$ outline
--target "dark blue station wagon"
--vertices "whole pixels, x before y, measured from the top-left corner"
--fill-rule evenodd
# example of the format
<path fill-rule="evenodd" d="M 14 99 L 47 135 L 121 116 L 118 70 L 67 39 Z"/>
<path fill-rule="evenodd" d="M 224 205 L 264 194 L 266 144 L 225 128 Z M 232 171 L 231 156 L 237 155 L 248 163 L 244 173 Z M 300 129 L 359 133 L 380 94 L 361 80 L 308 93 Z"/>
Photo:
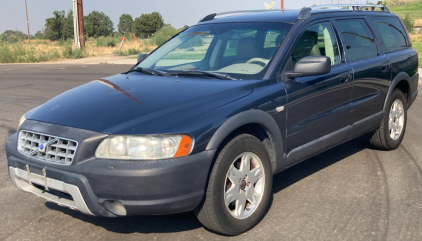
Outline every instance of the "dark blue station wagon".
<path fill-rule="evenodd" d="M 369 5 L 354 5 L 339 9 L 316 7 L 301 10 L 251 11 L 211 14 L 192 27 L 178 34 L 148 55 L 140 55 L 138 63 L 127 72 L 110 77 L 93 81 L 64 93 L 29 111 L 21 118 L 18 131 L 7 140 L 6 148 L 10 178 L 17 188 L 87 214 L 106 217 L 117 217 L 129 215 L 165 214 L 194 211 L 201 223 L 210 230 L 224 235 L 237 235 L 255 226 L 263 217 L 269 205 L 273 175 L 321 152 L 352 139 L 367 134 L 374 149 L 393 150 L 399 146 L 405 133 L 408 110 L 418 94 L 418 54 L 412 47 L 406 28 L 398 17 L 383 6 Z"/>

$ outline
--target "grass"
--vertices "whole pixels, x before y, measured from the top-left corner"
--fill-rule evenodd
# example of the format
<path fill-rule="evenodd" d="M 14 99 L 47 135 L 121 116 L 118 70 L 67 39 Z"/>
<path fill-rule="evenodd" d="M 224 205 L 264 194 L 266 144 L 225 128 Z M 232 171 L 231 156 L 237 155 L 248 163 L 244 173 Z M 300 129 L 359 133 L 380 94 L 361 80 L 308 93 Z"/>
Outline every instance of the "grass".
<path fill-rule="evenodd" d="M 33 63 L 38 62 L 53 61 L 61 59 L 76 59 L 90 56 L 113 55 L 125 56 L 136 55 L 142 52 L 149 52 L 154 49 L 157 45 L 151 44 L 149 40 L 139 40 L 135 41 L 131 38 L 128 37 L 119 51 L 121 40 L 119 42 L 120 37 L 101 37 L 96 39 L 91 38 L 86 41 L 86 45 L 85 50 L 75 49 L 70 41 L 57 41 L 53 42 L 48 40 L 32 40 L 28 45 L 27 41 L 23 41 L 11 44 L 0 42 L 0 63 Z"/>
<path fill-rule="evenodd" d="M 402 18 L 404 18 L 408 13 L 410 16 L 410 17 L 416 20 L 418 19 L 422 19 L 422 1 L 419 2 L 409 3 L 401 5 L 389 7 L 389 10 L 394 13 L 398 15 Z"/>
<path fill-rule="evenodd" d="M 419 62 L 419 67 L 422 68 L 422 42 L 416 42 L 415 44 L 415 41 L 412 45 L 414 49 L 418 52 Z"/>
<path fill-rule="evenodd" d="M 137 55 L 138 55 L 142 52 L 138 49 L 134 48 L 130 48 L 126 50 L 118 50 L 114 51 L 114 55 L 122 56 Z"/>

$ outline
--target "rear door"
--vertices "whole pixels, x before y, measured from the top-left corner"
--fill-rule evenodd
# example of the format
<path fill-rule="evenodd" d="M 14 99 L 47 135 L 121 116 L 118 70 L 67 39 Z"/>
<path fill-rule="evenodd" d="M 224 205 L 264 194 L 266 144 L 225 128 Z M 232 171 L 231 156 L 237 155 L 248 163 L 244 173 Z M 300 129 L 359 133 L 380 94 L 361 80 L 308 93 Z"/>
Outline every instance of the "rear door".
<path fill-rule="evenodd" d="M 398 17 L 391 16 L 391 17 L 384 16 L 382 17 L 372 16 L 371 19 L 372 25 L 375 32 L 382 48 L 385 54 L 391 62 L 392 66 L 392 79 L 394 79 L 398 74 L 402 72 L 406 73 L 409 77 L 413 76 L 417 71 L 417 57 L 414 50 L 411 47 L 409 39 L 405 28 Z"/>
<path fill-rule="evenodd" d="M 372 125 L 378 125 L 377 119 L 381 113 L 390 82 L 391 78 L 391 61 L 380 50 L 379 46 L 375 37 L 365 18 L 336 19 L 336 24 L 341 35 L 347 62 L 353 69 L 354 73 L 353 88 L 351 100 L 352 112 L 350 123 L 352 125 L 360 121 L 375 118 L 376 121 L 370 121 L 361 128 L 352 129 L 352 136 L 358 135 L 368 129 L 373 127 Z"/>
<path fill-rule="evenodd" d="M 341 61 L 338 38 L 329 20 L 324 20 L 319 22 L 314 22 L 307 25 L 294 45 L 289 61 L 286 65 L 284 71 L 291 71 L 298 60 L 304 57 L 312 55 L 317 56 L 321 55 L 330 57 L 332 65 L 332 69 L 328 74 L 315 76 L 297 77 L 292 80 L 285 81 L 286 85 L 286 91 L 288 95 L 288 103 L 286 107 L 287 114 L 286 151 L 288 154 L 288 166 L 328 147 L 344 140 L 348 137 L 349 131 L 350 106 L 352 69 L 349 65 Z M 334 138 L 313 142 L 318 139 L 323 137 L 335 133 Z"/>

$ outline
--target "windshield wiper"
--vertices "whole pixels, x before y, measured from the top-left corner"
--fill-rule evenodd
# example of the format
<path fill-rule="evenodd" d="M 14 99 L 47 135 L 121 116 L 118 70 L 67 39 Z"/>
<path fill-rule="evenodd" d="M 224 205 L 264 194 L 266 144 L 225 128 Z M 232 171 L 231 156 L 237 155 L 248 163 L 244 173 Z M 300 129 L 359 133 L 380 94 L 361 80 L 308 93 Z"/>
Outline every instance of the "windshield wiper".
<path fill-rule="evenodd" d="M 196 75 L 200 74 L 216 78 L 221 79 L 236 80 L 236 79 L 231 77 L 227 74 L 223 74 L 219 73 L 205 71 L 195 70 L 185 70 L 178 72 L 172 72 L 167 74 L 170 75 Z"/>
<path fill-rule="evenodd" d="M 142 68 L 139 67 L 131 69 L 128 71 L 123 73 L 123 74 L 127 74 L 133 72 L 139 72 L 146 73 L 151 75 L 166 76 L 168 75 L 168 73 L 163 71 L 147 68 Z"/>

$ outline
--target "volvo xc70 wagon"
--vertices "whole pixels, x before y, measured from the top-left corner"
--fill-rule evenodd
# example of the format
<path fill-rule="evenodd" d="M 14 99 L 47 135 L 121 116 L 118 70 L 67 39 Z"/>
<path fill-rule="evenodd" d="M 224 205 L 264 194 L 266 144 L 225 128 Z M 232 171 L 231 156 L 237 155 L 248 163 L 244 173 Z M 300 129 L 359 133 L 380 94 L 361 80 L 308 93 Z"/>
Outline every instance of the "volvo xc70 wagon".
<path fill-rule="evenodd" d="M 250 229 L 262 219 L 269 205 L 273 175 L 308 158 L 349 140 L 366 134 L 375 149 L 392 150 L 400 146 L 406 130 L 407 113 L 418 93 L 418 56 L 412 46 L 406 29 L 399 17 L 389 12 L 388 7 L 373 5 L 354 5 L 330 10 L 330 6 L 307 8 L 302 10 L 248 11 L 208 15 L 197 24 L 178 34 L 149 54 L 140 55 L 137 64 L 127 72 L 96 80 L 70 90 L 27 112 L 20 120 L 18 131 L 7 140 L 6 148 L 10 178 L 17 188 L 87 214 L 106 217 L 167 214 L 194 211 L 201 223 L 210 230 L 224 235 L 237 235 Z"/>

